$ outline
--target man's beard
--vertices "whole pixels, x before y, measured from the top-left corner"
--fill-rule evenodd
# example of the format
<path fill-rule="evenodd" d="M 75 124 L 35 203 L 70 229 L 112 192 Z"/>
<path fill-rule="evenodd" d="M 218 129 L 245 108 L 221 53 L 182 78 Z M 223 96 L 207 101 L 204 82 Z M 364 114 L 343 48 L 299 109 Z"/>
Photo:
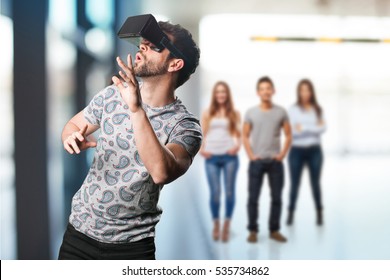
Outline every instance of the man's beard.
<path fill-rule="evenodd" d="M 134 68 L 134 74 L 139 77 L 151 77 L 161 75 L 166 73 L 168 68 L 168 64 L 166 60 L 162 65 L 156 65 L 149 61 L 145 60 L 145 57 L 143 57 L 143 64 L 139 66 L 135 65 Z"/>

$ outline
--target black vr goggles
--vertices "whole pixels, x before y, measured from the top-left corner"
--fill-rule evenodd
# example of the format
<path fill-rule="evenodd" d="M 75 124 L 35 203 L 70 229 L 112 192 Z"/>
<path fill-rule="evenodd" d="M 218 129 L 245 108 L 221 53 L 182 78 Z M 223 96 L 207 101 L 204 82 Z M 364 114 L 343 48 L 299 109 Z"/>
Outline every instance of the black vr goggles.
<path fill-rule="evenodd" d="M 164 32 L 160 28 L 156 20 L 153 15 L 149 14 L 128 17 L 125 22 L 120 29 L 118 33 L 118 37 L 125 40 L 139 48 L 142 38 L 146 39 L 157 47 L 155 50 L 159 52 L 167 48 L 174 57 L 183 59 L 185 62 L 189 62 L 188 58 L 172 43 Z"/>

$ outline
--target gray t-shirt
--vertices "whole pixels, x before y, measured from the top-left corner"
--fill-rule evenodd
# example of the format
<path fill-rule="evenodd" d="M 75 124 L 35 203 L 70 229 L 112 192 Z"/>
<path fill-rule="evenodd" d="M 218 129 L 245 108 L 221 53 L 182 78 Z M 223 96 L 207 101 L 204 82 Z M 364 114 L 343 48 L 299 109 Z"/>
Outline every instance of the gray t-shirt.
<path fill-rule="evenodd" d="M 258 105 L 251 108 L 247 111 L 244 117 L 244 122 L 249 123 L 251 126 L 250 141 L 252 150 L 255 156 L 262 158 L 271 158 L 275 156 L 280 153 L 281 147 L 280 133 L 284 122 L 288 121 L 288 117 L 287 113 L 285 109 L 279 106 L 274 104 L 270 110 L 266 111 L 262 111 Z"/>
<path fill-rule="evenodd" d="M 98 241 L 109 243 L 124 243 L 137 241 L 155 235 L 155 226 L 158 222 L 163 210 L 157 205 L 160 192 L 163 186 L 155 184 L 143 163 L 138 153 L 132 127 L 131 114 L 117 87 L 113 85 L 104 89 L 95 95 L 83 112 L 88 122 L 101 127 L 98 138 L 93 161 L 88 173 L 81 187 L 73 197 L 69 221 L 77 230 Z M 175 143 L 183 146 L 193 159 L 200 147 L 202 138 L 201 129 L 198 119 L 186 109 L 178 97 L 174 102 L 163 107 L 153 107 L 143 104 L 144 109 L 155 132 L 161 144 Z"/>

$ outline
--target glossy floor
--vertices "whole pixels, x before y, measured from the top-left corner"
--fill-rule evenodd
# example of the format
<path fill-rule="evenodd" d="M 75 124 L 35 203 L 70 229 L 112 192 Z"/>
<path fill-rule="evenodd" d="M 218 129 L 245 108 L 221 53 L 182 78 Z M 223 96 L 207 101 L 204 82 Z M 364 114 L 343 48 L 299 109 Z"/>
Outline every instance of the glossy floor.
<path fill-rule="evenodd" d="M 247 189 L 247 160 L 242 153 L 240 159 L 240 167 L 236 189 L 236 206 L 232 223 L 231 241 L 227 243 L 215 242 L 211 240 L 212 223 L 208 204 L 209 192 L 204 173 L 204 166 L 202 158 L 197 158 L 188 174 L 173 184 L 165 186 L 161 195 L 161 205 L 164 211 L 162 219 L 157 227 L 157 259 L 390 259 L 390 171 L 390 156 L 326 156 L 322 180 L 324 203 L 324 227 L 315 226 L 315 212 L 306 170 L 303 175 L 294 226 L 286 227 L 286 205 L 289 188 L 289 180 L 287 175 L 283 196 L 284 200 L 281 231 L 289 240 L 283 245 L 269 239 L 267 227 L 269 208 L 269 191 L 267 179 L 263 186 L 260 203 L 260 227 L 259 242 L 253 245 L 246 242 L 247 232 L 246 228 L 247 218 L 246 211 Z"/>

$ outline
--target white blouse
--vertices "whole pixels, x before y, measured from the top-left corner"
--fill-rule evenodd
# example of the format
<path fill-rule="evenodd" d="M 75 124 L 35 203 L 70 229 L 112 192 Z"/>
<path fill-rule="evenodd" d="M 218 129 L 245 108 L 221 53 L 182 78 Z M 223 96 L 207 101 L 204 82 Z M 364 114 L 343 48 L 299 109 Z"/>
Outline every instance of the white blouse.
<path fill-rule="evenodd" d="M 234 137 L 230 134 L 229 129 L 229 122 L 228 118 L 224 117 L 222 118 L 218 117 L 218 118 L 215 117 L 210 120 L 209 128 L 205 138 L 205 146 L 204 150 L 212 154 L 219 155 L 226 154 L 229 149 L 233 148 L 235 144 Z"/>
<path fill-rule="evenodd" d="M 321 134 L 326 131 L 326 126 L 324 121 L 323 112 L 322 115 L 322 124 L 319 123 L 316 112 L 314 108 L 307 110 L 302 109 L 299 105 L 294 105 L 290 107 L 288 113 L 292 128 L 292 146 L 302 147 L 306 147 L 314 145 L 319 145 L 321 142 Z M 297 124 L 301 125 L 301 130 L 298 132 L 296 128 Z"/>

